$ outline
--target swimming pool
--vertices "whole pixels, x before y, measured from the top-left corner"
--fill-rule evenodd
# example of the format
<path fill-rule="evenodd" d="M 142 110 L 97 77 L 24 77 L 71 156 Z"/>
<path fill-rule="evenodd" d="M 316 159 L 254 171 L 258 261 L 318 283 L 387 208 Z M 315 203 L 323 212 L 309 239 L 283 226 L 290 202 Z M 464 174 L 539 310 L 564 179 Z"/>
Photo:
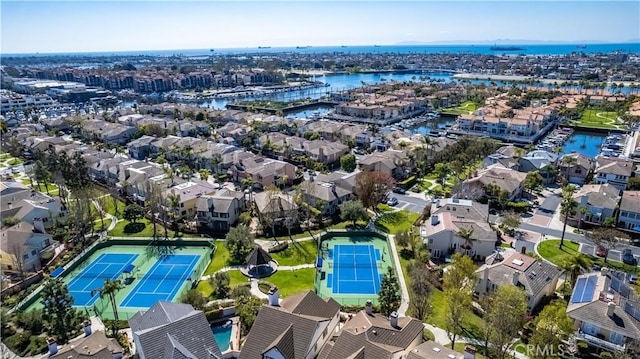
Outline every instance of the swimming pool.
<path fill-rule="evenodd" d="M 221 352 L 225 352 L 229 349 L 232 331 L 233 326 L 231 320 L 230 320 L 218 325 L 212 326 L 212 331 L 217 344 Z"/>

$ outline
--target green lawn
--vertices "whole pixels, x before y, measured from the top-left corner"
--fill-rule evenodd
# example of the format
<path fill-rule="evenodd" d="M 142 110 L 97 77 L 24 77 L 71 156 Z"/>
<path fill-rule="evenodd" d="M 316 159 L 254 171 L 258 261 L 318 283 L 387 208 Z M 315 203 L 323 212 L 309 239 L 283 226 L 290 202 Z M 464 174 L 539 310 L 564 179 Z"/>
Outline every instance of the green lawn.
<path fill-rule="evenodd" d="M 105 218 L 104 221 L 104 228 L 102 228 L 102 223 L 100 219 L 94 221 L 94 231 L 96 232 L 100 232 L 106 229 L 110 226 L 111 222 L 112 221 L 108 218 Z"/>
<path fill-rule="evenodd" d="M 565 239 L 562 250 L 558 248 L 560 240 L 554 239 L 544 241 L 539 244 L 537 249 L 540 256 L 554 264 L 560 266 L 566 257 L 576 255 L 579 251 L 579 243 L 566 240 Z M 617 261 L 608 260 L 606 264 L 604 262 L 604 258 L 591 255 L 587 255 L 591 260 L 593 264 L 597 264 L 603 267 L 608 267 L 627 272 L 637 271 L 637 268 Z"/>
<path fill-rule="evenodd" d="M 381 203 L 377 205 L 377 209 L 382 212 L 388 212 L 393 211 L 393 208 L 390 206 L 384 203 Z"/>
<path fill-rule="evenodd" d="M 312 240 L 307 241 L 297 242 L 294 244 L 290 242 L 287 249 L 283 251 L 275 253 L 271 253 L 272 258 L 277 261 L 280 266 L 293 266 L 303 264 L 313 264 L 317 256 L 317 249 L 316 242 Z"/>
<path fill-rule="evenodd" d="M 232 270 L 227 272 L 230 278 L 230 289 L 243 284 L 248 283 L 248 278 L 242 274 L 239 270 Z M 202 292 L 203 295 L 208 298 L 211 296 L 213 289 L 210 284 L 208 280 L 201 280 L 198 284 L 196 288 L 198 291 Z"/>
<path fill-rule="evenodd" d="M 413 212 L 405 210 L 401 210 L 396 212 L 390 212 L 382 214 L 376 221 L 376 226 L 386 233 L 395 234 L 402 231 L 406 231 L 410 229 L 420 214 Z"/>
<path fill-rule="evenodd" d="M 593 128 L 614 129 L 618 128 L 621 129 L 627 129 L 627 126 L 623 124 L 617 120 L 618 116 L 616 112 L 611 112 L 603 111 L 595 109 L 588 109 L 590 110 L 585 110 L 579 120 L 571 122 L 576 126 Z"/>
<path fill-rule="evenodd" d="M 113 199 L 110 195 L 106 195 L 106 196 L 103 201 L 104 203 L 104 207 L 106 208 L 103 208 L 106 212 L 112 215 L 115 215 L 115 207 Z M 118 213 L 119 213 L 117 217 L 121 219 L 122 218 L 122 214 L 126 205 L 123 201 L 119 200 L 117 200 L 117 207 L 119 211 Z"/>
<path fill-rule="evenodd" d="M 465 348 L 467 344 L 465 343 L 455 343 L 454 345 L 454 349 L 455 351 L 460 353 L 464 353 Z M 486 357 L 478 352 L 480 351 L 478 350 L 483 349 L 476 346 L 475 345 L 477 351 L 475 355 L 475 359 L 485 359 L 488 357 Z M 450 348 L 450 344 L 445 347 Z"/>
<path fill-rule="evenodd" d="M 12 158 L 8 160 L 7 163 L 9 166 L 18 165 L 22 164 L 24 162 L 19 158 Z"/>
<path fill-rule="evenodd" d="M 145 218 L 140 220 L 133 226 L 126 227 L 131 222 L 124 220 L 118 222 L 113 230 L 107 233 L 109 236 L 118 237 L 153 237 L 153 226 L 148 219 Z M 164 236 L 165 234 L 163 228 L 161 224 L 157 224 L 157 228 L 158 236 Z M 129 229 L 130 227 L 138 227 L 131 231 Z M 170 231 L 170 237 L 174 234 Z"/>
<path fill-rule="evenodd" d="M 8 159 L 12 157 L 9 153 L 0 153 L 0 160 L 4 160 Z"/>
<path fill-rule="evenodd" d="M 225 241 L 216 241 L 216 251 L 214 257 L 206 269 L 204 274 L 207 275 L 213 274 L 222 268 L 228 265 L 228 261 L 230 256 L 228 250 L 225 245 Z"/>
<path fill-rule="evenodd" d="M 441 290 L 434 289 L 431 295 L 431 305 L 432 311 L 425 321 L 425 322 L 444 329 L 446 328 L 446 322 L 447 308 L 444 294 Z M 481 338 L 482 332 L 483 319 L 471 312 L 464 317 L 464 332 L 462 336 L 474 338 Z"/>
<path fill-rule="evenodd" d="M 441 113 L 445 114 L 456 115 L 467 114 L 471 113 L 476 110 L 477 107 L 475 103 L 471 101 L 466 101 L 459 105 L 459 106 L 447 108 L 442 110 Z"/>
<path fill-rule="evenodd" d="M 313 290 L 315 277 L 315 268 L 306 268 L 293 271 L 285 270 L 276 272 L 275 274 L 265 279 L 265 280 L 273 284 L 279 288 L 281 297 L 285 297 L 289 295 L 308 290 Z"/>

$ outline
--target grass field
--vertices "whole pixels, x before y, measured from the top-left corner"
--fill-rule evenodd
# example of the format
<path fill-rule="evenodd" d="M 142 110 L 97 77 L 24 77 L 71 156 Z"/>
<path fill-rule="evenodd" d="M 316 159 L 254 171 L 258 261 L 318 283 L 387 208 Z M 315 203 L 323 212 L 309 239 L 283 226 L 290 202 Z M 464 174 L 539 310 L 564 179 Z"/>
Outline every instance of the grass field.
<path fill-rule="evenodd" d="M 302 264 L 313 264 L 317 256 L 317 246 L 315 241 L 311 240 L 307 241 L 297 242 L 295 244 L 290 243 L 287 249 L 283 251 L 275 253 L 271 253 L 272 258 L 277 261 L 280 266 L 294 266 Z"/>
<path fill-rule="evenodd" d="M 562 250 L 558 248 L 560 240 L 554 240 L 547 240 L 540 243 L 537 248 L 539 255 L 550 262 L 558 266 L 560 266 L 567 257 L 574 256 L 579 253 L 579 243 L 566 240 L 565 239 Z M 627 265 L 621 262 L 609 260 L 605 264 L 603 258 L 591 255 L 587 255 L 593 264 L 616 269 L 627 272 L 635 271 L 638 268 L 633 268 L 633 266 Z"/>
<path fill-rule="evenodd" d="M 466 101 L 459 105 L 459 106 L 447 108 L 442 110 L 441 113 L 445 114 L 454 115 L 468 114 L 473 113 L 476 109 L 477 107 L 475 103 L 471 101 Z"/>
<path fill-rule="evenodd" d="M 119 237 L 153 237 L 153 226 L 148 219 L 145 218 L 140 220 L 134 224 L 128 221 L 124 220 L 119 221 L 116 225 L 112 231 L 108 232 L 108 236 Z M 165 233 L 161 224 L 157 224 L 157 236 L 164 236 Z"/>
<path fill-rule="evenodd" d="M 113 199 L 110 195 L 106 195 L 106 196 L 103 201 L 103 202 L 105 206 L 104 210 L 108 213 L 112 215 L 116 215 L 116 212 L 114 203 Z M 117 217 L 121 219 L 122 218 L 122 214 L 126 205 L 123 201 L 117 200 L 117 203 L 118 213 Z"/>
<path fill-rule="evenodd" d="M 413 212 L 405 210 L 401 210 L 396 212 L 388 212 L 381 215 L 376 221 L 376 226 L 386 233 L 395 234 L 400 232 L 409 230 L 420 214 Z"/>
<path fill-rule="evenodd" d="M 227 272 L 230 278 L 230 285 L 229 285 L 231 289 L 237 286 L 248 283 L 248 278 L 242 274 L 239 270 L 232 270 Z M 213 289 L 210 284 L 208 280 L 201 280 L 198 284 L 196 288 L 198 291 L 202 292 L 203 295 L 208 298 L 212 295 Z"/>
<path fill-rule="evenodd" d="M 316 269 L 314 268 L 307 268 L 294 271 L 284 270 L 274 273 L 276 274 L 264 279 L 278 287 L 281 297 L 285 297 L 289 295 L 308 290 L 313 290 L 314 288 L 315 273 Z"/>
<path fill-rule="evenodd" d="M 581 127 L 593 128 L 612 129 L 618 129 L 625 130 L 629 128 L 618 120 L 618 115 L 614 112 L 609 112 L 592 109 L 588 109 L 590 110 L 585 110 L 579 120 L 570 122 L 572 124 Z"/>
<path fill-rule="evenodd" d="M 216 247 L 215 256 L 209 264 L 205 271 L 204 275 L 208 275 L 212 274 L 216 272 L 222 268 L 228 265 L 228 261 L 230 256 L 228 250 L 225 245 L 225 242 L 221 241 L 216 241 Z"/>

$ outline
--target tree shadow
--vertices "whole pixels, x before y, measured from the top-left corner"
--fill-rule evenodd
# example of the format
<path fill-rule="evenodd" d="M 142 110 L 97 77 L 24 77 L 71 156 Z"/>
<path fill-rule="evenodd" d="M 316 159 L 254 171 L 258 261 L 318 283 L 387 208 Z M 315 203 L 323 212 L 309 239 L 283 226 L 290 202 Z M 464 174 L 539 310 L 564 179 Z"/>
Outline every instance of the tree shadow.
<path fill-rule="evenodd" d="M 124 229 L 124 233 L 138 233 L 144 230 L 146 226 L 144 223 L 137 222 L 133 223 L 133 222 L 125 225 Z"/>
<path fill-rule="evenodd" d="M 413 251 L 410 250 L 406 248 L 404 248 L 400 250 L 400 257 L 406 260 L 410 260 L 414 258 L 414 256 Z"/>

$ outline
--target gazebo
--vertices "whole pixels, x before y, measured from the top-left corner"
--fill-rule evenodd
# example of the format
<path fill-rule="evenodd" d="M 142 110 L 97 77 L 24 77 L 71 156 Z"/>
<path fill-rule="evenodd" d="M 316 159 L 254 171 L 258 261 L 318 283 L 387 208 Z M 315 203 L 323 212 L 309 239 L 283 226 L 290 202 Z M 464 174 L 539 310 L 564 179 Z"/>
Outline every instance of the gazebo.
<path fill-rule="evenodd" d="M 246 258 L 244 264 L 241 269 L 242 273 L 249 277 L 258 278 L 268 277 L 277 271 L 277 264 L 271 257 L 268 252 L 258 245 L 252 251 Z"/>

